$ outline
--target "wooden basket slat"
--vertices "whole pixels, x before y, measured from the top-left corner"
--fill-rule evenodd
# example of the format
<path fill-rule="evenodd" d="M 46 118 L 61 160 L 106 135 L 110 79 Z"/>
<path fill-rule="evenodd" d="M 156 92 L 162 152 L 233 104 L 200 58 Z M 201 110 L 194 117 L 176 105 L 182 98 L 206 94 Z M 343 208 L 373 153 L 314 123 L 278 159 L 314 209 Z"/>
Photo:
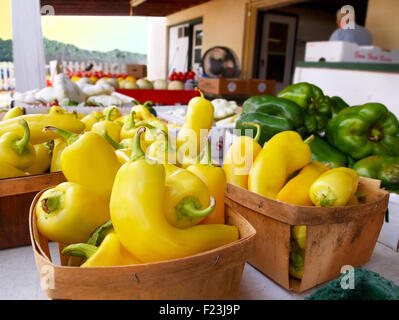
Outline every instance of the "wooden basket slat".
<path fill-rule="evenodd" d="M 61 172 L 54 173 L 6 179 L 0 179 L 0 249 L 12 248 L 31 244 L 30 243 L 28 220 L 29 209 L 34 198 L 38 191 L 58 184 L 65 181 L 65 178 Z"/>

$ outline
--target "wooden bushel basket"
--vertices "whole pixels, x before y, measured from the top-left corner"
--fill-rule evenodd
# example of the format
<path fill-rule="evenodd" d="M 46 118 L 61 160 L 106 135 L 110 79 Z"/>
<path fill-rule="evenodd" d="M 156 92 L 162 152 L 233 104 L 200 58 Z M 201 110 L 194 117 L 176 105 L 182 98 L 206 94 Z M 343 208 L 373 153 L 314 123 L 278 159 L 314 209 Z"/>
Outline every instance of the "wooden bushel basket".
<path fill-rule="evenodd" d="M 61 172 L 52 173 L 5 179 L 0 179 L 0 249 L 14 248 L 15 247 L 29 245 L 30 243 L 28 217 L 31 203 L 37 193 L 45 188 L 54 186 L 65 181 L 65 177 Z"/>
<path fill-rule="evenodd" d="M 53 299 L 94 300 L 129 300 L 134 299 L 157 300 L 179 300 L 184 299 L 191 300 L 196 299 L 201 300 L 236 299 L 245 263 L 253 252 L 255 229 L 240 215 L 226 205 L 227 219 L 227 224 L 234 225 L 239 229 L 240 239 L 230 244 L 189 257 L 155 263 L 127 266 L 84 268 L 73 266 L 67 266 L 67 257 L 61 255 L 61 266 L 52 262 L 47 239 L 40 235 L 37 229 L 35 211 L 36 204 L 43 191 L 34 198 L 31 206 L 29 220 L 32 246 L 42 288 L 48 297 Z M 60 250 L 64 247 L 59 243 Z"/>
<path fill-rule="evenodd" d="M 270 199 L 228 183 L 225 203 L 244 217 L 257 231 L 255 242 L 255 252 L 248 261 L 253 266 L 286 289 L 298 292 L 302 292 L 341 275 L 342 266 L 347 265 L 358 267 L 369 261 L 377 241 L 383 223 L 389 200 L 389 193 L 380 188 L 380 181 L 361 177 L 360 179 L 358 193 L 366 195 L 363 203 L 355 206 L 335 207 L 328 208 L 297 206 Z M 289 277 L 289 262 L 291 227 L 297 225 L 307 225 L 307 237 L 305 255 L 304 275 L 302 281 Z"/>

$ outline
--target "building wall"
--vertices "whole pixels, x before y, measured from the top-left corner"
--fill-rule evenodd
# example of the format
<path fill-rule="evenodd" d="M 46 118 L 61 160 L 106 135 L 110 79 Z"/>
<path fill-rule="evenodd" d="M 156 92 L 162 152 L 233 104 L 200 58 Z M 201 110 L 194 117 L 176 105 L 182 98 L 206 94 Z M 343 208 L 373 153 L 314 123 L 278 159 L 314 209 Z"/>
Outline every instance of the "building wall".
<path fill-rule="evenodd" d="M 220 45 L 228 47 L 236 53 L 240 64 L 242 61 L 244 42 L 246 4 L 249 0 L 215 0 L 178 12 L 167 17 L 167 25 L 171 26 L 202 17 L 203 19 L 203 28 L 204 34 L 202 50 L 204 54 L 209 48 Z"/>
<path fill-rule="evenodd" d="M 398 18 L 399 8 L 399 0 L 369 0 L 366 21 L 366 28 L 369 29 L 373 36 L 373 44 L 384 49 L 399 49 L 399 22 Z"/>

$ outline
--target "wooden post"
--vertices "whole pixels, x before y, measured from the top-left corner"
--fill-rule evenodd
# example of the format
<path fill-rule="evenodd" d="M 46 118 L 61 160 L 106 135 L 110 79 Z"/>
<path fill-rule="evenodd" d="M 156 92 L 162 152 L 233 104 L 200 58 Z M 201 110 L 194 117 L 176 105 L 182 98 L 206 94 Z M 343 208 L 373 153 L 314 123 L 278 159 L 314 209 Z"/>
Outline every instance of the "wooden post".
<path fill-rule="evenodd" d="M 45 58 L 42 34 L 40 4 L 40 0 L 12 0 L 12 25 L 13 47 L 13 55 L 16 84 L 16 91 L 20 92 L 45 87 Z"/>

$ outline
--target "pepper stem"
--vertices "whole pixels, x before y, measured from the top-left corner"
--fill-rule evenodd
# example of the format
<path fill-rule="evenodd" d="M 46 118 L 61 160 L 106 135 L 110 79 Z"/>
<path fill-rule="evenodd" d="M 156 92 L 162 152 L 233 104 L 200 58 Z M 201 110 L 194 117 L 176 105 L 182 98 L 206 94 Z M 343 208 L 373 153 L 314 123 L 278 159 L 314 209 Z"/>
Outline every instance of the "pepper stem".
<path fill-rule="evenodd" d="M 159 133 L 167 137 L 168 135 L 164 130 L 157 128 L 154 126 L 143 121 L 141 121 L 136 124 L 136 127 L 143 127 L 147 128 L 151 131 L 154 131 Z"/>
<path fill-rule="evenodd" d="M 63 193 L 61 192 L 55 191 L 57 192 L 54 192 L 49 196 L 41 201 L 42 210 L 49 214 L 56 211 L 60 209 L 62 203 L 63 197 Z"/>
<path fill-rule="evenodd" d="M 145 132 L 146 128 L 145 127 L 141 127 L 137 132 L 133 140 L 131 157 L 130 159 L 132 162 L 145 158 L 145 154 L 141 148 L 141 143 L 140 145 L 141 139 L 141 135 Z"/>
<path fill-rule="evenodd" d="M 304 141 L 305 144 L 309 144 L 315 139 L 315 135 L 311 134 L 313 135 L 310 136 L 305 140 Z"/>
<path fill-rule="evenodd" d="M 206 147 L 202 153 L 202 154 L 200 157 L 200 163 L 206 165 L 213 166 L 211 152 L 211 145 L 209 141 L 208 142 Z"/>
<path fill-rule="evenodd" d="M 27 121 L 23 119 L 19 121 L 19 123 L 23 128 L 24 134 L 22 138 L 21 139 L 14 142 L 12 147 L 19 155 L 23 154 L 27 149 L 27 145 L 28 145 L 30 138 L 30 130 L 27 122 L 25 122 Z"/>
<path fill-rule="evenodd" d="M 257 131 L 255 137 L 252 139 L 257 142 L 258 142 L 260 138 L 261 134 L 261 130 L 260 125 L 256 123 L 252 123 L 244 122 L 245 123 L 241 123 L 246 126 L 250 126 L 255 127 Z"/>
<path fill-rule="evenodd" d="M 201 89 L 200 89 L 197 87 L 194 89 L 200 93 L 200 97 L 202 98 L 206 98 L 204 96 L 204 94 Z"/>
<path fill-rule="evenodd" d="M 144 105 L 146 108 L 151 107 L 153 106 L 153 102 L 151 101 L 146 101 L 144 104 Z"/>
<path fill-rule="evenodd" d="M 50 126 L 48 126 L 43 129 L 43 132 L 51 131 L 57 134 L 66 140 L 67 144 L 70 145 L 74 143 L 75 141 L 79 139 L 80 135 L 66 130 Z"/>
<path fill-rule="evenodd" d="M 369 130 L 368 137 L 369 140 L 373 142 L 378 142 L 384 138 L 384 134 L 383 134 L 382 130 L 381 130 L 377 128 L 371 128 L 373 129 Z"/>
<path fill-rule="evenodd" d="M 184 218 L 202 218 L 207 216 L 213 212 L 215 207 L 216 203 L 215 199 L 212 197 L 210 199 L 210 205 L 206 208 L 202 210 L 199 209 L 201 205 L 200 204 L 198 200 L 191 198 L 184 198 L 176 207 L 177 212 L 178 220 L 180 220 Z"/>
<path fill-rule="evenodd" d="M 135 111 L 132 111 L 130 114 L 129 119 L 129 123 L 128 121 L 127 128 L 130 129 L 134 129 L 136 127 L 135 120 Z"/>
<path fill-rule="evenodd" d="M 96 246 L 90 244 L 84 243 L 80 243 L 78 244 L 72 244 L 66 247 L 62 250 L 62 254 L 72 256 L 89 259 L 98 249 Z"/>
<path fill-rule="evenodd" d="M 104 137 L 111 146 L 116 150 L 122 149 L 124 148 L 123 145 L 122 145 L 118 143 L 110 137 L 107 131 L 108 130 L 104 130 L 103 137 L 104 135 Z"/>
<path fill-rule="evenodd" d="M 116 108 L 114 107 L 112 108 L 111 109 L 107 111 L 106 115 L 106 119 L 104 120 L 108 121 L 112 121 L 112 119 L 111 119 L 113 114 L 116 110 Z"/>
<path fill-rule="evenodd" d="M 317 204 L 322 207 L 325 207 L 334 206 L 335 202 L 336 202 L 337 198 L 330 188 L 328 187 L 327 187 L 319 189 L 315 195 L 315 198 L 318 203 Z"/>
<path fill-rule="evenodd" d="M 99 246 L 109 232 L 109 231 L 113 229 L 112 221 L 110 220 L 108 221 L 96 229 L 90 236 L 87 242 L 86 243 L 91 245 L 98 246 Z"/>

